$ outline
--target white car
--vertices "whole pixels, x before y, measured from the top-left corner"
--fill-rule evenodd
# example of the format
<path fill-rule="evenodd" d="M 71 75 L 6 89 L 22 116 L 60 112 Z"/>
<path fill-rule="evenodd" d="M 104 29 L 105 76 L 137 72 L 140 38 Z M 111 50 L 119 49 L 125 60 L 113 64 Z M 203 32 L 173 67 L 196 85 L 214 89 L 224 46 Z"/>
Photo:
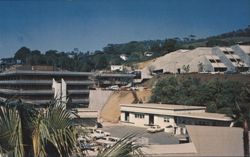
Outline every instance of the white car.
<path fill-rule="evenodd" d="M 108 136 L 104 137 L 103 137 L 97 140 L 96 143 L 101 144 L 99 145 L 106 146 L 107 147 L 112 146 L 117 142 L 121 139 L 120 138 Z"/>
<path fill-rule="evenodd" d="M 110 136 L 110 133 L 109 132 L 105 132 L 99 129 L 95 130 L 92 134 L 91 132 L 90 137 L 94 138 L 99 139 L 106 136 Z"/>
<path fill-rule="evenodd" d="M 112 85 L 114 86 L 110 86 L 109 89 L 114 90 L 119 90 L 119 86 L 117 85 Z"/>
<path fill-rule="evenodd" d="M 152 133 L 154 133 L 164 131 L 164 128 L 162 128 L 159 126 L 157 125 L 153 125 L 155 126 L 150 126 L 147 130 L 147 132 Z"/>

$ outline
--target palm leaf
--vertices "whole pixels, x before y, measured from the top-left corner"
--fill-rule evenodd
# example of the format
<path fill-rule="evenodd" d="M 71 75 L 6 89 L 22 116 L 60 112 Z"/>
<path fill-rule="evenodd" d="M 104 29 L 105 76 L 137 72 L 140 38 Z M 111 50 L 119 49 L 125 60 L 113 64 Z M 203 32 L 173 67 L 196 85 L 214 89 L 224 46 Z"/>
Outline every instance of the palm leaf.
<path fill-rule="evenodd" d="M 51 142 L 57 149 L 60 156 L 67 156 L 71 154 L 75 145 L 76 141 L 76 133 L 72 127 L 71 126 L 72 121 L 71 114 L 70 112 L 65 109 L 64 108 L 62 105 L 58 105 L 60 106 L 49 107 L 45 114 L 44 121 L 48 129 L 50 135 L 47 140 Z"/>
<path fill-rule="evenodd" d="M 24 151 L 22 137 L 22 133 L 21 120 L 19 115 L 16 109 L 14 108 L 5 107 L 1 106 L 0 109 L 0 146 L 1 152 L 8 154 L 11 154 L 15 156 L 20 156 L 20 157 L 24 156 Z"/>
<path fill-rule="evenodd" d="M 104 149 L 105 150 L 101 150 L 98 154 L 97 157 L 117 157 L 115 156 L 124 157 L 141 156 L 143 156 L 143 154 L 140 148 L 144 146 L 137 144 L 135 139 L 135 135 L 131 134 L 133 135 L 128 135 L 124 137 L 112 146 Z"/>

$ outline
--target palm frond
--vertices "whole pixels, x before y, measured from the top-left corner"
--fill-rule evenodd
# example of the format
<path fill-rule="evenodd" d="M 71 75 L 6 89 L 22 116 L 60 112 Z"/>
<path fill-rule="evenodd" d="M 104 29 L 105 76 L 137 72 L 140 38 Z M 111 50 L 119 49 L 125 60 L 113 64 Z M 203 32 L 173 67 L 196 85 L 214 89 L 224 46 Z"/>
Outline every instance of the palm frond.
<path fill-rule="evenodd" d="M 126 157 L 139 156 L 143 156 L 143 154 L 140 148 L 144 147 L 143 146 L 136 143 L 135 136 L 135 135 L 131 134 L 133 135 L 129 135 L 125 136 L 112 146 L 100 151 L 97 156 L 100 157 L 112 157 L 119 156 Z"/>
<path fill-rule="evenodd" d="M 71 154 L 75 145 L 76 141 L 76 133 L 72 127 L 71 126 L 72 121 L 70 112 L 67 111 L 64 107 L 59 105 L 60 106 L 49 107 L 45 114 L 44 120 L 48 128 L 49 133 L 50 135 L 48 139 L 47 140 L 51 142 L 57 149 L 59 154 L 62 156 L 67 156 Z"/>
<path fill-rule="evenodd" d="M 20 117 L 16 109 L 14 108 L 5 107 L 1 106 L 0 109 L 0 148 L 3 153 L 11 154 L 15 156 L 20 156 L 20 157 L 24 156 L 24 150 L 23 146 L 21 121 Z"/>

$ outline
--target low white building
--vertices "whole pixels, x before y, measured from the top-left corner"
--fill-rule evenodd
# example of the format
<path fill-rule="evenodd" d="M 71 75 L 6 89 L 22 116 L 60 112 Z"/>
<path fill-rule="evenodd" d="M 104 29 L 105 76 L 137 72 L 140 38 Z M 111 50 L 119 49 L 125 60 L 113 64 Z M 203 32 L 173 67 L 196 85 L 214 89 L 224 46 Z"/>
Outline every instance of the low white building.
<path fill-rule="evenodd" d="M 124 70 L 124 66 L 122 65 L 111 65 L 111 71 L 123 71 Z"/>
<path fill-rule="evenodd" d="M 205 112 L 206 107 L 192 106 L 181 105 L 159 104 L 121 104 L 121 114 L 120 119 L 121 123 L 125 124 L 138 126 L 142 127 L 146 127 L 150 125 L 158 125 L 165 128 L 165 127 L 170 125 L 175 126 L 182 124 L 197 125 L 221 126 L 231 126 L 232 119 L 223 114 L 209 113 Z"/>

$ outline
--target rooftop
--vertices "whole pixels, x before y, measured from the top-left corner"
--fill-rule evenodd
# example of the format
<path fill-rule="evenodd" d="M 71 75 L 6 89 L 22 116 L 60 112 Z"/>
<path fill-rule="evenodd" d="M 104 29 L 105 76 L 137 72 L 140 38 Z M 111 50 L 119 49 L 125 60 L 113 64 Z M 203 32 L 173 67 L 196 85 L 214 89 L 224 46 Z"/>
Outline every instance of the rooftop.
<path fill-rule="evenodd" d="M 250 46 L 248 45 L 241 45 L 239 46 L 245 53 L 250 54 Z"/>
<path fill-rule="evenodd" d="M 89 109 L 90 108 L 77 108 L 78 116 L 79 114 L 80 118 L 97 118 L 98 116 L 98 111 Z"/>
<path fill-rule="evenodd" d="M 232 121 L 232 119 L 226 115 L 224 114 L 212 113 L 204 112 L 200 113 L 196 113 L 192 112 L 193 113 L 182 113 L 175 116 L 184 117 L 197 118 L 202 119 L 217 120 L 228 121 Z"/>
<path fill-rule="evenodd" d="M 60 75 L 58 76 L 63 75 L 72 75 L 79 76 L 83 75 L 86 76 L 93 75 L 93 73 L 89 72 L 79 72 L 63 71 L 40 71 L 24 70 L 18 70 L 14 71 L 8 71 L 1 73 L 0 72 L 0 76 L 13 75 L 19 74 L 22 75 Z"/>
<path fill-rule="evenodd" d="M 201 109 L 205 110 L 206 108 L 207 107 L 198 106 L 194 106 L 182 105 L 166 104 L 156 104 L 152 103 L 150 104 L 121 104 L 121 106 L 128 107 L 146 108 L 158 109 L 171 110 L 194 110 Z"/>
<path fill-rule="evenodd" d="M 198 106 L 177 105 L 169 104 L 121 104 L 121 107 L 132 107 L 148 109 L 152 109 L 169 110 L 177 111 L 184 110 L 204 110 L 205 112 L 206 107 Z M 203 112 L 191 112 L 192 111 L 188 112 L 171 113 L 167 113 L 167 115 L 179 117 L 197 118 L 202 119 L 215 120 L 228 121 L 232 121 L 232 119 L 226 115 L 224 114 L 213 113 Z"/>
<path fill-rule="evenodd" d="M 242 129 L 240 128 L 224 127 L 202 126 L 186 126 L 191 140 L 194 144 L 197 151 L 197 154 L 191 156 L 243 156 L 243 146 L 242 133 Z"/>

